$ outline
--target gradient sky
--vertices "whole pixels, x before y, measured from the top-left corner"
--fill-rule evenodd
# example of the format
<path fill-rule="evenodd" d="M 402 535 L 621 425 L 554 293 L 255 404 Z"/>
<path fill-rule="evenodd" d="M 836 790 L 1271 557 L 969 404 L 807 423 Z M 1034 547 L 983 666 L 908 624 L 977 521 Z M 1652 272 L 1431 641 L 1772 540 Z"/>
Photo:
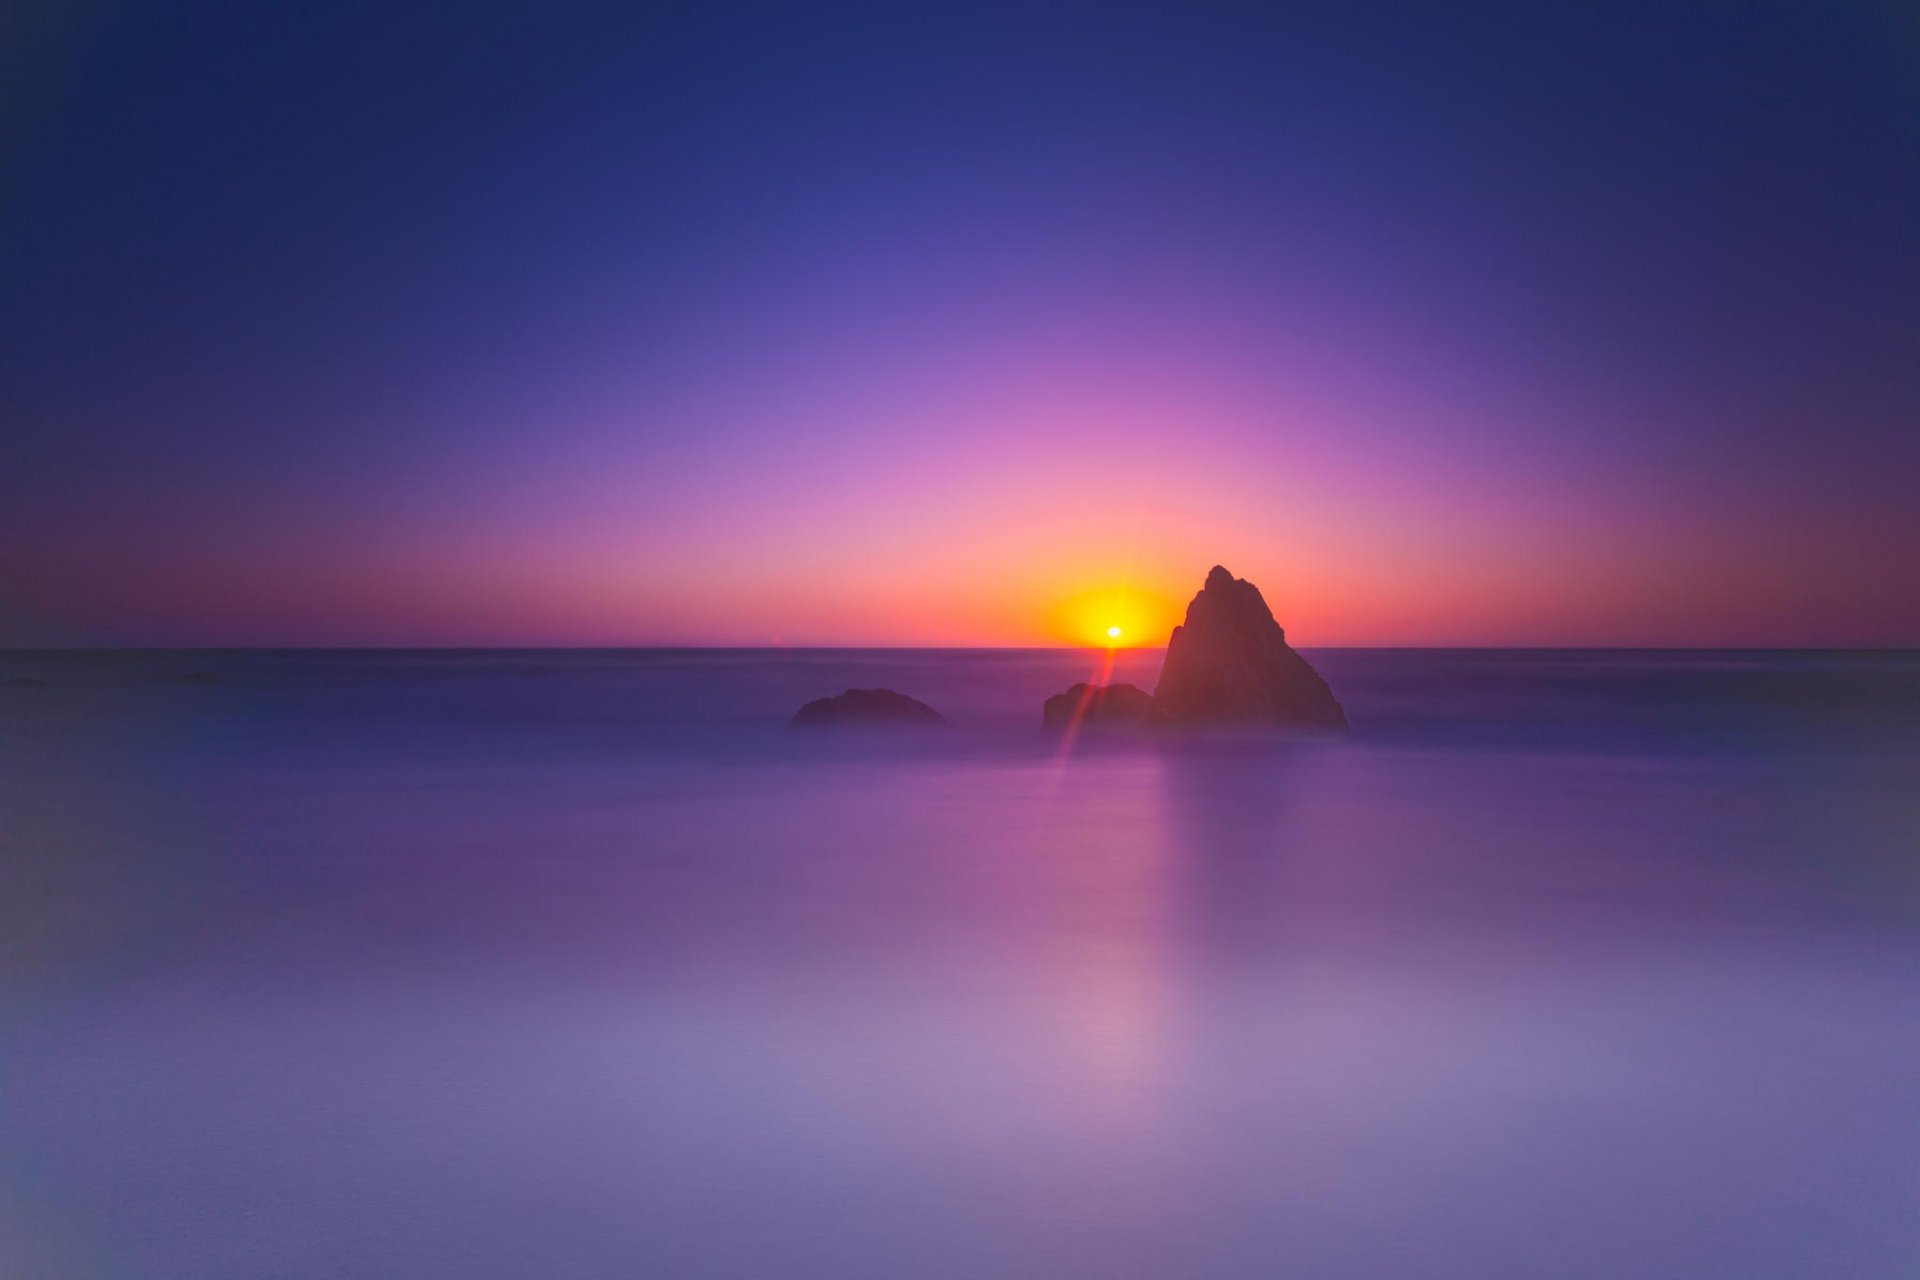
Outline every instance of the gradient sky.
<path fill-rule="evenodd" d="M 125 5 L 29 2 L 0 19 L 0 644 L 1078 643 L 1109 613 L 1154 642 L 1215 561 L 1260 584 L 1297 644 L 1920 644 L 1920 18 L 1910 4 L 1125 5 Z"/>

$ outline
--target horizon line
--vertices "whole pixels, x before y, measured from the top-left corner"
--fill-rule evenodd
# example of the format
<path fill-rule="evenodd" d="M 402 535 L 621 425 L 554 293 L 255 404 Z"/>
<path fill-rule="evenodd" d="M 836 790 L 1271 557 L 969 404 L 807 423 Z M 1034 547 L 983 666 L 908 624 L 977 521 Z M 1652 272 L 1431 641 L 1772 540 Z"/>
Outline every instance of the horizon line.
<path fill-rule="evenodd" d="M 645 644 L 458 644 L 452 645 L 378 644 L 153 645 L 145 644 L 83 644 L 63 645 L 0 646 L 0 654 L 147 653 L 595 653 L 696 652 L 813 653 L 829 652 L 1046 653 L 1164 652 L 1167 646 L 1033 645 L 896 645 L 874 644 L 816 645 Z M 1360 645 L 1289 645 L 1297 650 L 1320 652 L 1599 652 L 1920 653 L 1920 641 L 1908 644 L 1872 645 L 1684 644 L 1440 644 Z"/>

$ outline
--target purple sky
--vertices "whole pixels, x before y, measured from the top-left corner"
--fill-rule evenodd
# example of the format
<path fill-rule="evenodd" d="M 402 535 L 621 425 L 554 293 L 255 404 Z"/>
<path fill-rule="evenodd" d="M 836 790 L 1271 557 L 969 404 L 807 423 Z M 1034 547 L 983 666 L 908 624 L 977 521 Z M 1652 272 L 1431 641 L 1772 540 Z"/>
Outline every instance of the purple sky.
<path fill-rule="evenodd" d="M 1920 644 L 1920 25 L 1902 5 L 1329 6 L 1318 16 L 1198 6 L 1031 4 L 892 11 L 811 6 L 366 7 L 50 6 L 26 14 L 0 72 L 0 644 L 1077 643 L 1105 609 L 1152 643 L 1215 561 L 1259 583 L 1299 644 Z"/>

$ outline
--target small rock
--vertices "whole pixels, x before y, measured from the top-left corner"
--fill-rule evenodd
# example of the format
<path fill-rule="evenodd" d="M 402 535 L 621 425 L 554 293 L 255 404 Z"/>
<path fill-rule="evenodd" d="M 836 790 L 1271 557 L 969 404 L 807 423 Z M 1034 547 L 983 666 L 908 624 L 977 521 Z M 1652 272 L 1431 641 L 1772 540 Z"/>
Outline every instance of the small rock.
<path fill-rule="evenodd" d="M 1060 732 L 1076 722 L 1084 726 L 1146 725 L 1158 718 L 1153 697 L 1136 686 L 1127 683 L 1098 686 L 1083 682 L 1074 685 L 1065 692 L 1047 699 L 1043 707 L 1043 728 Z"/>
<path fill-rule="evenodd" d="M 839 695 L 818 699 L 804 704 L 790 722 L 793 727 L 813 727 L 866 724 L 931 725 L 946 723 L 945 716 L 926 704 L 906 695 L 888 689 L 850 689 Z"/>

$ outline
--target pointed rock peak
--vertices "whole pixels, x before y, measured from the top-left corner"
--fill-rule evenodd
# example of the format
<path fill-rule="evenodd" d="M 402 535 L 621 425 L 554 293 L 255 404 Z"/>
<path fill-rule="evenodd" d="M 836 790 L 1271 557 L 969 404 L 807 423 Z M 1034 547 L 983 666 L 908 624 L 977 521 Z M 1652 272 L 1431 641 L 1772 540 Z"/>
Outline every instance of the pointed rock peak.
<path fill-rule="evenodd" d="M 1280 630 L 1257 586 L 1249 581 L 1235 577 L 1223 566 L 1215 565 L 1209 573 L 1203 586 L 1189 604 L 1185 620 L 1186 626 L 1211 622 L 1218 625 L 1239 628 L 1271 629 L 1278 640 L 1284 641 L 1284 632 Z"/>
<path fill-rule="evenodd" d="M 1286 643 L 1285 635 L 1254 583 L 1234 578 L 1223 566 L 1215 566 L 1187 609 L 1185 622 L 1172 633 L 1154 697 L 1157 712 L 1170 721 L 1228 721 L 1293 724 L 1325 728 L 1346 728 L 1345 714 L 1323 679 Z"/>

